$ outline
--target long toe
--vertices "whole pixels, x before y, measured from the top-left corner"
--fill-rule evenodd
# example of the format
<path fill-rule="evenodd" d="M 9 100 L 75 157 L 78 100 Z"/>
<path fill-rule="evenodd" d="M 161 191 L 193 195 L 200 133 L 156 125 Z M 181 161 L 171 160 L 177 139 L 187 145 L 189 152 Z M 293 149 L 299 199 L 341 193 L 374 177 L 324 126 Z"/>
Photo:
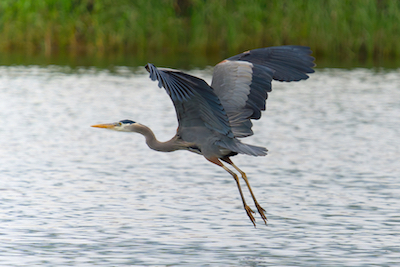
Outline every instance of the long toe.
<path fill-rule="evenodd" d="M 256 205 L 258 211 L 260 215 L 264 221 L 265 224 L 267 224 L 267 218 L 264 213 L 265 211 L 266 213 L 265 209 L 263 209 L 257 202 Z"/>
<path fill-rule="evenodd" d="M 244 206 L 244 207 L 248 216 L 252 222 L 254 226 L 255 227 L 256 227 L 255 220 L 255 219 L 253 215 L 253 213 L 256 213 L 247 205 Z"/>

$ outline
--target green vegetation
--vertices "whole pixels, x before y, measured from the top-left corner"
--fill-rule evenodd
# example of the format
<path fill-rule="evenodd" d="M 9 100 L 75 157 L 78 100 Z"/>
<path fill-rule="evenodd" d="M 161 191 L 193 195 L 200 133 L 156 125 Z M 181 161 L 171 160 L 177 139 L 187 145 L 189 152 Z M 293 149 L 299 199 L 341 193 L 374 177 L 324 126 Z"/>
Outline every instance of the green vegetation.
<path fill-rule="evenodd" d="M 101 55 L 114 54 L 165 54 L 192 53 L 198 56 L 214 54 L 230 55 L 248 49 L 274 45 L 295 44 L 312 46 L 315 55 L 322 58 L 327 57 L 370 60 L 375 59 L 386 59 L 400 56 L 400 1 L 396 0 L 214 0 L 42 0 L 1 0 L 0 5 L 0 52 L 18 51 L 29 54 L 42 53 L 48 56 L 60 53 Z"/>

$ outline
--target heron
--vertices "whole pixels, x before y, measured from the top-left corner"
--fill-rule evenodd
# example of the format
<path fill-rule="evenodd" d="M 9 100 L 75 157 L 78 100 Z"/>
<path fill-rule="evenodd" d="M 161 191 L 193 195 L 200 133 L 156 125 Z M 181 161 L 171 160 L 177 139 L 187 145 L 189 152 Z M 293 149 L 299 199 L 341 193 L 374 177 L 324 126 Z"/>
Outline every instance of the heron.
<path fill-rule="evenodd" d="M 178 123 L 177 133 L 169 140 L 163 143 L 157 140 L 153 131 L 148 127 L 132 120 L 123 120 L 113 123 L 92 125 L 92 127 L 102 128 L 125 132 L 135 132 L 143 135 L 149 148 L 157 151 L 166 152 L 185 150 L 202 155 L 205 159 L 214 164 L 221 167 L 233 177 L 237 185 L 244 209 L 255 227 L 256 221 L 253 215 L 255 213 L 246 202 L 240 183 L 239 176 L 234 170 L 238 172 L 246 184 L 258 212 L 265 224 L 267 224 L 266 212 L 257 201 L 245 172 L 235 165 L 230 158 L 238 154 L 244 154 L 254 156 L 267 156 L 267 148 L 243 143 L 240 139 L 253 135 L 252 126 L 252 120 L 257 120 L 261 118 L 261 111 L 266 110 L 266 100 L 271 90 L 271 84 L 272 80 L 287 82 L 304 80 L 309 78 L 308 73 L 313 73 L 314 61 L 309 47 L 292 45 L 261 48 L 250 50 L 223 60 L 214 67 L 211 86 L 201 79 L 178 70 L 166 68 L 158 68 L 149 62 L 144 68 L 149 72 L 151 80 L 158 81 L 158 87 L 164 88 L 172 101 L 176 112 Z"/>

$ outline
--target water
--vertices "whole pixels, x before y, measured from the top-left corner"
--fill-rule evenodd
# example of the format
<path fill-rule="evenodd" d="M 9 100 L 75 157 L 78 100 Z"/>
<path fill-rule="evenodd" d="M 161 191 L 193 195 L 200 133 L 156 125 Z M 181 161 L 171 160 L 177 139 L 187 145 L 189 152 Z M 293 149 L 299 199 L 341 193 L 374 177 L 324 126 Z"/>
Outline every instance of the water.
<path fill-rule="evenodd" d="M 92 124 L 131 119 L 150 126 L 162 141 L 174 135 L 177 124 L 172 104 L 164 91 L 159 89 L 143 70 L 116 68 L 114 73 L 97 69 L 72 69 L 53 67 L 0 67 L 0 266 L 122 266 L 126 265 L 197 266 L 394 266 L 400 263 L 400 140 L 400 89 L 400 74 L 398 70 L 374 71 L 366 69 L 319 69 L 309 80 L 297 83 L 274 83 L 267 105 L 268 110 L 254 126 L 255 135 L 245 142 L 265 146 L 271 151 L 267 157 L 236 156 L 232 160 L 246 172 L 260 204 L 267 210 L 268 226 L 263 225 L 260 217 L 256 215 L 258 226 L 254 228 L 244 212 L 236 186 L 230 175 L 220 168 L 209 163 L 200 156 L 187 152 L 161 153 L 149 150 L 140 135 L 90 128 Z M 210 70 L 191 72 L 210 81 Z M 244 187 L 249 204 L 251 200 Z"/>

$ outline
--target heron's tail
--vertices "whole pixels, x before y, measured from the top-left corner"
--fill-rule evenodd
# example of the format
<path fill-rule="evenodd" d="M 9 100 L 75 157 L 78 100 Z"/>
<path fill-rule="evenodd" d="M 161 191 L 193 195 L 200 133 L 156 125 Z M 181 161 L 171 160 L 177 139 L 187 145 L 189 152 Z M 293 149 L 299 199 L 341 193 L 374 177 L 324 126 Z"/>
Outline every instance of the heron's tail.
<path fill-rule="evenodd" d="M 245 144 L 234 138 L 234 142 L 229 142 L 229 143 L 221 141 L 218 141 L 218 145 L 238 153 L 250 155 L 255 156 L 263 156 L 267 155 L 267 149 L 263 147 L 255 146 L 247 144 Z"/>

